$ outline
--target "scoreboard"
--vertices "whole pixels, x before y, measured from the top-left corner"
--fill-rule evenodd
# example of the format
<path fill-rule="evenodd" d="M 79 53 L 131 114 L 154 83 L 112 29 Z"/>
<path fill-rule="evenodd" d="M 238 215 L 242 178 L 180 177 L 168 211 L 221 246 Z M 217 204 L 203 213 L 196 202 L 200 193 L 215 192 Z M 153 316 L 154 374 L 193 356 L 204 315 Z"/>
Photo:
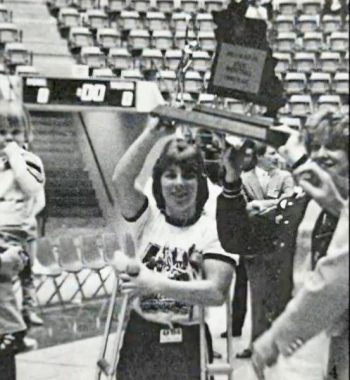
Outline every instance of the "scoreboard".
<path fill-rule="evenodd" d="M 22 83 L 22 99 L 29 109 L 66 110 L 81 110 L 85 108 L 105 110 L 114 110 L 115 108 L 134 109 L 136 105 L 136 82 L 127 80 L 87 78 L 88 79 L 64 78 L 25 77 Z"/>

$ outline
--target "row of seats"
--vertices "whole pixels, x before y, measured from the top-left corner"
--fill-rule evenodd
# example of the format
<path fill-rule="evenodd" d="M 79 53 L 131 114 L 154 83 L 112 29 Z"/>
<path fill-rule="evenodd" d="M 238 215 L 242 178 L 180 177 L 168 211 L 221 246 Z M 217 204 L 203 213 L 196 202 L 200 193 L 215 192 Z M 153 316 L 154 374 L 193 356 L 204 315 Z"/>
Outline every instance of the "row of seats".
<path fill-rule="evenodd" d="M 61 293 L 61 289 L 68 275 L 72 274 L 75 279 L 77 287 L 71 296 L 70 302 L 74 300 L 78 295 L 82 300 L 86 298 L 83 287 L 90 276 L 86 276 L 82 281 L 78 274 L 85 269 L 98 275 L 100 282 L 93 296 L 95 296 L 103 289 L 106 296 L 108 293 L 105 284 L 107 278 L 103 278 L 101 274 L 101 270 L 112 265 L 117 258 L 119 247 L 118 240 L 115 233 L 105 233 L 98 236 L 83 236 L 76 238 L 68 236 L 62 236 L 57 239 L 53 239 L 46 237 L 38 239 L 37 250 L 37 263 L 34 264 L 33 269 L 34 275 L 41 280 L 37 287 L 37 293 L 47 280 L 51 278 L 54 290 L 45 303 L 50 304 L 56 297 L 62 305 L 65 302 Z"/>
<path fill-rule="evenodd" d="M 324 10 L 324 0 L 301 0 L 303 1 L 297 0 L 276 0 L 272 2 L 275 10 L 278 14 L 289 15 L 296 15 L 302 13 L 308 15 L 317 15 L 321 14 Z"/>

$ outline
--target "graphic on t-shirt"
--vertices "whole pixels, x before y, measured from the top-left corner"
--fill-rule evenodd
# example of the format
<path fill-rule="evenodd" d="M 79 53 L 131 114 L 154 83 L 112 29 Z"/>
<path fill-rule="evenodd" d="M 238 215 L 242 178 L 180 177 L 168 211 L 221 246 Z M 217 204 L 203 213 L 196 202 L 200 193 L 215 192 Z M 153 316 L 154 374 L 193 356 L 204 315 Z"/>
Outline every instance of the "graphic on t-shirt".
<path fill-rule="evenodd" d="M 200 274 L 202 252 L 196 249 L 194 244 L 188 250 L 178 247 L 173 247 L 169 245 L 162 246 L 150 243 L 147 247 L 143 262 L 149 269 L 158 272 L 172 280 L 179 281 L 189 281 L 198 278 Z M 149 313 L 154 313 L 161 312 L 185 315 L 191 316 L 192 312 L 192 305 L 188 304 L 164 297 L 160 294 L 155 294 L 150 296 L 144 297 L 140 300 L 140 305 L 142 312 Z"/>

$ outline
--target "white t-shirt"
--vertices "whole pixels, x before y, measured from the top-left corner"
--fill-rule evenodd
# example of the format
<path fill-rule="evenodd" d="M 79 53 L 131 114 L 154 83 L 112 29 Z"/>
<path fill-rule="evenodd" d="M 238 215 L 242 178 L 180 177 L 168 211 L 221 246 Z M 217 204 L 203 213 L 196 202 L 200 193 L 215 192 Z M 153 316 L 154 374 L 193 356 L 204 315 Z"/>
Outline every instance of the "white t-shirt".
<path fill-rule="evenodd" d="M 158 272 L 168 278 L 179 281 L 188 281 L 200 279 L 201 275 L 189 261 L 199 254 L 205 259 L 207 258 L 220 260 L 234 264 L 238 262 L 238 256 L 225 252 L 221 246 L 218 238 L 215 220 L 204 213 L 197 222 L 192 225 L 183 227 L 176 226 L 167 222 L 164 215 L 155 207 L 150 204 L 137 221 L 129 223 L 134 236 L 136 251 L 143 263 L 150 269 Z M 169 324 L 173 322 L 184 324 L 198 323 L 198 312 L 197 307 L 164 297 L 160 293 L 137 300 L 134 304 L 135 310 L 145 319 L 160 323 Z"/>

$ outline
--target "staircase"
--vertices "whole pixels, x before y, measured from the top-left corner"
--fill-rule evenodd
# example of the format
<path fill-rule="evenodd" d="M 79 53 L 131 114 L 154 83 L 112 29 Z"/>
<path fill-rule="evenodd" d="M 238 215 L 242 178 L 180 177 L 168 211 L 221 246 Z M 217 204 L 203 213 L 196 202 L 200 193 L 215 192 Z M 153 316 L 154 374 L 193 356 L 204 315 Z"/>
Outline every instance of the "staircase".
<path fill-rule="evenodd" d="M 72 114 L 49 113 L 31 112 L 31 118 L 34 129 L 34 139 L 32 150 L 41 157 L 45 168 L 46 176 L 46 187 L 47 209 L 48 218 L 81 218 L 89 220 L 91 218 L 101 218 L 102 214 L 97 201 L 95 192 L 93 188 L 87 172 L 84 168 L 84 163 L 79 148 L 77 134 L 77 126 L 74 124 Z"/>

